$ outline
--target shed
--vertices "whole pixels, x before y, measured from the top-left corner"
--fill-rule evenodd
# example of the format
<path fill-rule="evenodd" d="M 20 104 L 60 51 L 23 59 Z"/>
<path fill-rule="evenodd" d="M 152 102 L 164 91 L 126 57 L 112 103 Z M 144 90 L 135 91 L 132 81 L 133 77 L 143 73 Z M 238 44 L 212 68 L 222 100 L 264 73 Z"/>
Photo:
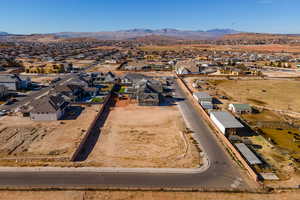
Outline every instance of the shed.
<path fill-rule="evenodd" d="M 223 111 L 215 111 L 217 112 L 212 112 L 210 113 L 210 117 L 213 122 L 224 135 L 227 136 L 236 134 L 238 128 L 239 129 L 240 129 L 244 127 L 234 116 L 227 112 Z"/>
<path fill-rule="evenodd" d="M 209 109 L 207 110 L 212 109 L 213 109 L 213 104 L 211 102 L 207 101 L 202 101 L 200 102 L 201 106 L 205 109 Z"/>
<path fill-rule="evenodd" d="M 247 113 L 251 113 L 252 111 L 252 109 L 250 105 L 248 104 L 229 104 L 229 105 L 228 109 L 233 112 L 235 113 L 242 114 Z"/>
<path fill-rule="evenodd" d="M 248 147 L 243 143 L 236 143 L 235 145 L 239 151 L 247 161 L 250 165 L 262 164 L 262 162 Z"/>
<path fill-rule="evenodd" d="M 200 101 L 212 102 L 212 97 L 206 92 L 194 92 L 193 95 L 196 100 L 200 103 L 202 102 Z"/>

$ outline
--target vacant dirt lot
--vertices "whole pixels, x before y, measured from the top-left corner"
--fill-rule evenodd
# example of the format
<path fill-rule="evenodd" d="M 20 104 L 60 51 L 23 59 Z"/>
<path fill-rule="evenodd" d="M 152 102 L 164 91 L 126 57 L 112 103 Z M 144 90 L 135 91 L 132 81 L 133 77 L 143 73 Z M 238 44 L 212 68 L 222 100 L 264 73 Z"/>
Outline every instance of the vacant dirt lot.
<path fill-rule="evenodd" d="M 68 161 L 70 157 L 76 149 L 93 119 L 96 115 L 98 110 L 100 109 L 99 105 L 95 105 L 90 107 L 84 107 L 80 109 L 77 107 L 73 109 L 69 112 L 69 119 L 57 121 L 39 122 L 41 121 L 32 121 L 28 118 L 16 116 L 10 116 L 2 117 L 0 121 L 0 164 L 5 164 L 4 160 L 11 159 L 20 159 L 30 165 L 30 161 L 35 160 L 48 160 L 54 159 L 62 161 Z"/>
<path fill-rule="evenodd" d="M 53 76 L 50 77 L 49 75 L 49 77 L 45 76 L 44 77 L 38 76 L 34 76 L 36 77 L 32 77 L 31 80 L 33 82 L 41 83 L 42 84 L 48 84 L 57 77 Z"/>
<path fill-rule="evenodd" d="M 74 59 L 70 59 L 65 61 L 74 64 L 72 65 L 80 68 L 84 68 L 87 67 L 94 62 L 96 61 L 94 60 L 84 60 Z"/>
<path fill-rule="evenodd" d="M 120 191 L 111 192 L 109 191 L 57 191 L 53 192 L 49 191 L 44 192 L 40 191 L 36 192 L 18 192 L 20 191 L 8 192 L 4 191 L 0 193 L 0 199 L 3 200 L 53 200 L 53 199 L 60 200 L 120 200 L 141 200 L 139 199 L 148 200 L 213 200 L 258 200 L 256 199 L 265 200 L 298 200 L 300 195 L 300 191 L 276 193 L 272 194 L 261 194 L 239 193 L 226 193 L 220 192 L 216 193 L 212 192 L 152 192 Z"/>
<path fill-rule="evenodd" d="M 88 72 L 106 72 L 118 70 L 116 69 L 121 65 L 119 64 L 99 64 L 95 66 L 88 70 Z"/>
<path fill-rule="evenodd" d="M 159 168 L 163 167 L 176 168 L 184 168 L 199 167 L 200 163 L 200 158 L 199 153 L 187 134 L 183 133 L 185 126 L 180 113 L 176 106 L 171 107 L 167 106 L 155 107 L 141 107 L 134 104 L 127 105 L 122 103 L 113 108 L 110 113 L 101 132 L 100 138 L 93 151 L 86 162 L 97 163 L 102 166 L 109 167 L 150 167 Z"/>
<path fill-rule="evenodd" d="M 277 110 L 285 110 L 289 111 L 300 112 L 300 103 L 299 99 L 300 97 L 299 86 L 300 82 L 291 80 L 223 80 L 218 82 L 217 83 L 217 88 L 222 90 L 236 101 L 243 103 L 249 103 L 253 105 L 262 106 Z"/>

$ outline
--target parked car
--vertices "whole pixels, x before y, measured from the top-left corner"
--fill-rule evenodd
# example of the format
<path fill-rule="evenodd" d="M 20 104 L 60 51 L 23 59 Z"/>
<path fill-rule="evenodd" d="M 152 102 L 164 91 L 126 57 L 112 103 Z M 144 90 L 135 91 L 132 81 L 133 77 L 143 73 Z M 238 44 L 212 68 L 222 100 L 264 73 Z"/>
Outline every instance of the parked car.
<path fill-rule="evenodd" d="M 4 105 L 9 105 L 13 104 L 13 101 L 12 100 L 8 100 Z"/>
<path fill-rule="evenodd" d="M 8 114 L 5 112 L 0 111 L 0 116 L 4 116 Z"/>

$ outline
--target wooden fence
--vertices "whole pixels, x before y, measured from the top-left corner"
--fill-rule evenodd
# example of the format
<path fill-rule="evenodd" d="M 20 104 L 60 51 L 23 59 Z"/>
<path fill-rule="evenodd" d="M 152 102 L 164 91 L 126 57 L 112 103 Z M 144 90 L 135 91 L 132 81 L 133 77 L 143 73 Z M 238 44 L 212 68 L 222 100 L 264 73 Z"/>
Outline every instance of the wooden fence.
<path fill-rule="evenodd" d="M 110 103 L 112 96 L 111 92 L 110 94 L 106 96 L 105 100 L 101 108 L 92 122 L 89 127 L 84 137 L 81 141 L 75 152 L 73 154 L 70 160 L 73 162 L 75 161 L 75 160 L 78 156 L 82 149 L 83 149 L 86 142 L 89 137 L 93 132 L 93 128 L 95 127 L 97 122 L 102 115 L 105 110 L 106 106 Z"/>

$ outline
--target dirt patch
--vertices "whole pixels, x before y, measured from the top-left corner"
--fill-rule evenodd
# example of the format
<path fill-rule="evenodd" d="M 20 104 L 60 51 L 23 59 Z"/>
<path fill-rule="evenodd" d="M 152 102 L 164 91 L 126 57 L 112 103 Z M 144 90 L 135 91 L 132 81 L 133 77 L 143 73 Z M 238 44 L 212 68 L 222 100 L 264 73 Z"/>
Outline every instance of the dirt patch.
<path fill-rule="evenodd" d="M 121 65 L 119 64 L 99 64 L 95 66 L 88 70 L 88 72 L 106 72 L 118 70 L 116 69 Z"/>
<path fill-rule="evenodd" d="M 33 143 L 41 140 L 46 136 L 47 132 L 51 132 L 54 129 L 50 127 L 47 128 L 39 127 L 9 127 L 2 129 L 0 132 L 0 155 L 16 155 L 21 153 L 25 154 L 32 143 L 33 145 Z"/>
<path fill-rule="evenodd" d="M 13 199 L 14 200 L 51 200 L 55 199 L 58 200 L 83 200 L 81 199 L 90 200 L 103 200 L 141 200 L 139 199 L 148 200 L 181 200 L 185 199 L 192 200 L 221 200 L 225 199 L 244 200 L 255 200 L 259 199 L 264 200 L 266 199 L 271 200 L 299 200 L 300 191 L 287 192 L 283 192 L 271 194 L 240 193 L 212 192 L 155 192 L 147 191 L 149 192 L 137 191 L 44 191 L 30 192 L 13 191 L 15 192 L 2 191 L 0 199 L 7 200 Z"/>
<path fill-rule="evenodd" d="M 33 82 L 36 82 L 42 84 L 47 84 L 51 83 L 51 81 L 55 79 L 56 78 L 58 78 L 54 76 L 50 77 L 47 76 L 43 77 L 39 76 L 35 76 L 31 78 L 32 83 Z"/>
<path fill-rule="evenodd" d="M 68 120 L 50 121 L 45 122 L 39 121 L 32 121 L 28 118 L 16 116 L 8 116 L 1 118 L 0 123 L 0 165 L 8 165 L 7 160 L 20 160 L 19 165 L 27 166 L 38 165 L 38 163 L 34 163 L 33 161 L 47 161 L 51 160 L 68 162 L 84 136 L 85 133 L 91 123 L 102 105 L 92 105 L 94 106 L 85 107 L 77 118 Z M 51 165 L 51 162 L 47 162 L 47 165 Z M 57 163 L 53 162 L 53 165 L 57 166 Z M 39 163 L 43 166 L 43 162 Z"/>
<path fill-rule="evenodd" d="M 125 108 L 123 103 L 121 107 L 114 107 L 111 111 L 105 124 L 101 131 L 99 140 L 86 162 L 95 163 L 98 165 L 108 167 L 150 167 L 159 168 L 163 167 L 178 168 L 182 168 L 199 167 L 200 163 L 200 158 L 199 153 L 189 136 L 184 133 L 185 127 L 181 114 L 176 106 L 170 107 L 142 107 L 135 104 L 128 104 Z"/>

